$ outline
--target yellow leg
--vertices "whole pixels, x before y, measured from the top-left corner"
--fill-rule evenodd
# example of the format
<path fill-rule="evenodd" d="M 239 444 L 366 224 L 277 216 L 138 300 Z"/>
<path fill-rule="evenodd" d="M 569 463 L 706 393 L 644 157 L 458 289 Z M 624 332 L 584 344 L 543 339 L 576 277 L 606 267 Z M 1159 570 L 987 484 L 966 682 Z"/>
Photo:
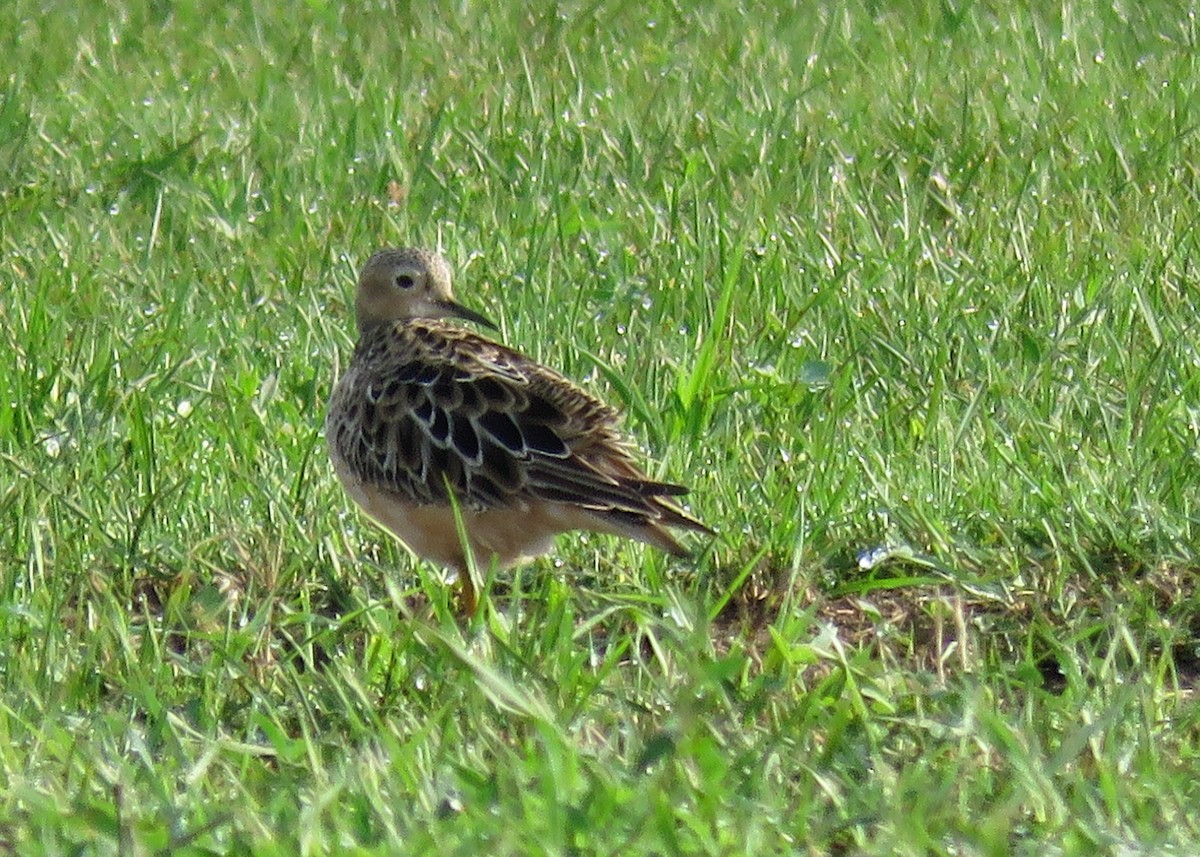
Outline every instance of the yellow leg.
<path fill-rule="evenodd" d="M 476 588 L 468 572 L 464 569 L 459 575 L 458 611 L 460 616 L 467 618 L 473 618 L 477 611 L 478 605 Z"/>

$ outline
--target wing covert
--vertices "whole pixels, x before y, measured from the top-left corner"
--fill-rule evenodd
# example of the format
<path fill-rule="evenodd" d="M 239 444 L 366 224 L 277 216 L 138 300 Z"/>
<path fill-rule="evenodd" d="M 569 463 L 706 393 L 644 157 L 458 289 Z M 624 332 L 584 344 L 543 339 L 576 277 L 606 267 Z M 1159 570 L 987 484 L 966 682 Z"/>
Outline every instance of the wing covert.
<path fill-rule="evenodd" d="M 617 413 L 555 372 L 540 366 L 519 353 L 452 326 L 431 320 L 387 325 L 358 342 L 371 359 L 355 359 L 345 393 L 332 408 L 361 409 L 360 418 L 331 420 L 338 428 L 334 441 L 340 454 L 363 479 L 422 504 L 447 504 L 446 484 L 465 508 L 521 507 L 534 500 L 568 503 L 606 513 L 660 516 L 661 504 L 654 497 L 676 491 L 647 480 L 634 463 L 616 427 Z"/>

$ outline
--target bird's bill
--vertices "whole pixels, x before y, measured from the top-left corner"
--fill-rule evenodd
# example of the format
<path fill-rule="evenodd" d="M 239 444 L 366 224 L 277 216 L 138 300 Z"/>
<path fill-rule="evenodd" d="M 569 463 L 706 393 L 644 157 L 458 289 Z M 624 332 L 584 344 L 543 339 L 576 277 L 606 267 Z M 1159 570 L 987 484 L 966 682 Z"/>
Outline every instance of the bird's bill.
<path fill-rule="evenodd" d="M 439 302 L 442 309 L 450 316 L 467 320 L 497 331 L 499 330 L 496 324 L 483 315 L 475 311 L 461 305 L 454 301 L 447 300 Z"/>

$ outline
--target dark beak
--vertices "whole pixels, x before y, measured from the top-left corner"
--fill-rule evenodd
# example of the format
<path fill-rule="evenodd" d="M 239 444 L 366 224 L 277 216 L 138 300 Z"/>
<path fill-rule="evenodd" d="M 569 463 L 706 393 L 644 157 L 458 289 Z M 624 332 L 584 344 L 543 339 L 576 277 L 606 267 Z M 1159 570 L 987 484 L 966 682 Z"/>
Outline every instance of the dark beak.
<path fill-rule="evenodd" d="M 473 322 L 496 331 L 500 331 L 498 327 L 486 317 L 479 313 L 463 306 L 453 301 L 440 301 L 440 303 L 443 309 L 451 316 Z"/>

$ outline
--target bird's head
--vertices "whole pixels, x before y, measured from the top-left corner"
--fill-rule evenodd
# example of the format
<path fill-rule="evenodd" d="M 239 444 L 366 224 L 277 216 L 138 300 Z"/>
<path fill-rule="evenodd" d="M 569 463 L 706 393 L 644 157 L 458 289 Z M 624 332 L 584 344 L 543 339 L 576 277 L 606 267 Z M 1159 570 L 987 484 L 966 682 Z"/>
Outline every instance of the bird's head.
<path fill-rule="evenodd" d="M 453 299 L 450 266 L 440 253 L 420 248 L 383 249 L 370 257 L 361 270 L 356 293 L 356 317 L 360 332 L 378 324 L 405 319 L 427 319 L 450 318 L 465 319 L 496 330 L 495 325 L 483 315 L 461 305 Z"/>

